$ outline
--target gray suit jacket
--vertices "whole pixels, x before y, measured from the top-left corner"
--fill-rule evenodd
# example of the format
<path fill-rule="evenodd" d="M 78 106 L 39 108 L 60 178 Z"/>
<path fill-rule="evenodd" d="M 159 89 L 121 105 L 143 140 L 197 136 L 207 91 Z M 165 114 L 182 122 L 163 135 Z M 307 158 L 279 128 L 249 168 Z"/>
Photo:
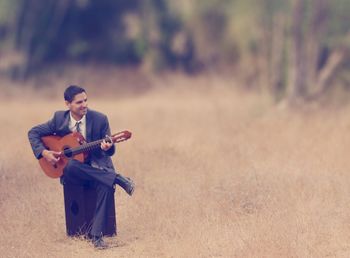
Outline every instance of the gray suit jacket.
<path fill-rule="evenodd" d="M 38 125 L 29 130 L 28 135 L 29 140 L 34 154 L 37 159 L 42 158 L 41 154 L 45 147 L 41 141 L 41 137 L 51 135 L 56 135 L 62 137 L 72 132 L 69 129 L 69 118 L 70 120 L 69 110 L 65 111 L 56 111 L 52 119 L 47 122 L 43 124 Z M 99 112 L 88 109 L 86 116 L 86 141 L 89 142 L 99 140 L 110 134 L 110 130 L 109 123 L 107 117 L 103 114 Z M 106 152 L 99 148 L 91 152 L 90 155 L 91 161 L 98 165 L 101 168 L 108 171 L 115 172 L 114 167 L 112 161 L 110 157 L 115 153 L 115 147 L 114 145 Z"/>

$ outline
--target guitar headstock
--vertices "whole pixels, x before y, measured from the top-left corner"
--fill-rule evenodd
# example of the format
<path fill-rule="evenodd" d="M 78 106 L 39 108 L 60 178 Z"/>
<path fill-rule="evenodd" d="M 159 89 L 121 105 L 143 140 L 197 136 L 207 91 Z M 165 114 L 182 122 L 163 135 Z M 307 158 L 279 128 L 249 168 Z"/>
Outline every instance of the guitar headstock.
<path fill-rule="evenodd" d="M 126 130 L 125 130 L 123 131 L 122 131 L 112 135 L 111 137 L 114 143 L 118 143 L 129 139 L 130 138 L 131 138 L 132 133 Z"/>

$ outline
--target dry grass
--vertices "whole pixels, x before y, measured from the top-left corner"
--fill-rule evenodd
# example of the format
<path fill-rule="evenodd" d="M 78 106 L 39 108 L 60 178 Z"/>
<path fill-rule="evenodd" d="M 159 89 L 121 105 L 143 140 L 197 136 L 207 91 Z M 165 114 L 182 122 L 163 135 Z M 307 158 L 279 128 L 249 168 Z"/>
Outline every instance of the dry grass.
<path fill-rule="evenodd" d="M 108 114 L 113 131 L 128 129 L 134 133 L 132 140 L 119 144 L 119 152 L 114 158 L 114 162 L 122 173 L 133 178 L 138 186 L 132 199 L 119 189 L 116 194 L 117 217 L 119 236 L 108 240 L 114 247 L 104 251 L 95 251 L 89 243 L 81 239 L 66 238 L 62 188 L 57 180 L 48 179 L 40 170 L 31 152 L 26 136 L 27 130 L 33 125 L 47 120 L 55 110 L 63 106 L 63 102 L 56 98 L 31 100 L 27 96 L 0 102 L 1 135 L 0 141 L 3 145 L 0 154 L 0 208 L 1 212 L 0 229 L 0 257 L 350 257 L 350 210 L 349 206 L 350 186 L 350 161 L 347 157 L 350 146 L 350 123 L 349 108 L 327 111 L 294 112 L 271 105 L 267 98 L 235 93 L 224 87 L 211 87 L 207 79 L 198 79 L 191 81 L 179 78 L 174 84 L 184 84 L 181 88 L 170 87 L 134 97 L 126 97 L 113 100 L 113 95 L 105 101 L 90 96 L 90 107 Z M 194 84 L 203 84 L 196 90 L 188 90 Z"/>

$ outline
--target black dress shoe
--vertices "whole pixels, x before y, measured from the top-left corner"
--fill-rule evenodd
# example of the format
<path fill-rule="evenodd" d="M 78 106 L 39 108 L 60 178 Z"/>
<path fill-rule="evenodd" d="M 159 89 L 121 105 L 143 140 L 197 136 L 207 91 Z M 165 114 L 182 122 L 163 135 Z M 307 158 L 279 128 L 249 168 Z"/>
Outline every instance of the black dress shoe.
<path fill-rule="evenodd" d="M 116 174 L 116 177 L 114 183 L 117 184 L 123 188 L 126 192 L 128 194 L 131 196 L 133 193 L 135 188 L 135 184 L 134 183 L 130 178 L 122 176 L 121 174 Z"/>
<path fill-rule="evenodd" d="M 108 247 L 107 243 L 105 243 L 102 237 L 92 237 L 92 241 L 94 245 L 95 248 L 98 249 L 104 249 L 108 248 Z"/>

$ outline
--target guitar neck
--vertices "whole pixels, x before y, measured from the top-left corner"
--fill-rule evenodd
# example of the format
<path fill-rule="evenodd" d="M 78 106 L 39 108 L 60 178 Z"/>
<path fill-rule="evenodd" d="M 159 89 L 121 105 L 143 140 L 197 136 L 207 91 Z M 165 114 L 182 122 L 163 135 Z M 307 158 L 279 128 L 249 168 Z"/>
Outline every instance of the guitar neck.
<path fill-rule="evenodd" d="M 77 155 L 84 152 L 89 152 L 100 147 L 101 142 L 104 140 L 108 141 L 107 137 L 106 139 L 102 139 L 95 141 L 83 144 L 77 147 L 68 149 L 64 151 L 64 154 L 67 156 L 72 156 Z"/>
<path fill-rule="evenodd" d="M 132 134 L 128 131 L 123 131 L 118 133 L 111 136 L 106 136 L 105 138 L 91 142 L 80 145 L 79 146 L 67 149 L 64 150 L 64 155 L 67 157 L 71 157 L 79 154 L 85 152 L 89 152 L 101 146 L 99 145 L 104 141 L 111 143 L 118 143 L 122 141 L 124 141 L 130 138 Z"/>

